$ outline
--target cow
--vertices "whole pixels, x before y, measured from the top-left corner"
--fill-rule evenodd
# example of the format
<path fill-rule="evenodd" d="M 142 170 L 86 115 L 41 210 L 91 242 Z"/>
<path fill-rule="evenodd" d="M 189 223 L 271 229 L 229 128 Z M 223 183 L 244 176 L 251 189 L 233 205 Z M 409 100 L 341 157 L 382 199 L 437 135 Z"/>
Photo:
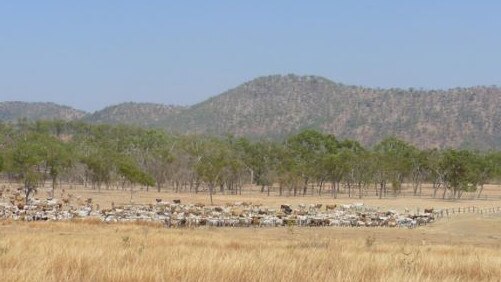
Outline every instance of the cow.
<path fill-rule="evenodd" d="M 333 210 L 338 206 L 335 204 L 326 204 L 325 209 L 327 210 L 325 211 Z"/>
<path fill-rule="evenodd" d="M 292 212 L 292 207 L 291 209 L 290 205 L 281 205 L 281 207 L 280 207 L 283 212 L 288 215 L 290 215 Z"/>
<path fill-rule="evenodd" d="M 203 208 L 205 205 L 202 203 L 195 203 L 194 206 L 198 208 Z"/>

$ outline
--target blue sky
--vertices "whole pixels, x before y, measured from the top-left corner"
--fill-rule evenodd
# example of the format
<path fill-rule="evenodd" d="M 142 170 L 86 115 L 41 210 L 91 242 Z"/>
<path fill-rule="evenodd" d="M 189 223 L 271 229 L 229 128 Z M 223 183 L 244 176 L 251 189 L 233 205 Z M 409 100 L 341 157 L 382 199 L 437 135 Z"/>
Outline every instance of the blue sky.
<path fill-rule="evenodd" d="M 501 85 L 501 1 L 426 1 L 293 1 L 101 1 L 20 1 L 0 1 L 0 100 L 51 101 L 91 111 L 124 101 L 136 101 L 186 105 L 193 104 L 261 75 L 294 73 L 320 75 L 338 82 L 376 87 L 406 87 L 441 88 L 480 85 Z"/>

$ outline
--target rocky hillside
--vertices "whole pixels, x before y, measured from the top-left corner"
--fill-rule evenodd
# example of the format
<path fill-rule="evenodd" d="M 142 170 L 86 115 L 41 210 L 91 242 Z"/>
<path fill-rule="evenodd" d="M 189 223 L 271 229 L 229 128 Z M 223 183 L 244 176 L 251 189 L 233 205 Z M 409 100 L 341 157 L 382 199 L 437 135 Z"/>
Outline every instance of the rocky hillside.
<path fill-rule="evenodd" d="M 182 107 L 145 103 L 125 103 L 109 107 L 85 116 L 84 112 L 50 103 L 34 103 L 8 102 L 0 103 L 0 120 L 12 121 L 22 117 L 30 119 L 81 119 L 88 122 L 117 124 L 123 123 L 164 128 L 172 132 L 220 135 L 231 134 L 256 138 L 280 138 L 297 132 L 305 128 L 315 128 L 335 135 L 340 138 L 349 138 L 358 140 L 366 145 L 372 145 L 387 136 L 394 135 L 424 148 L 443 147 L 466 147 L 482 149 L 501 148 L 501 87 L 487 87 L 457 88 L 448 90 L 386 89 L 369 88 L 339 84 L 318 76 L 274 75 L 255 79 L 191 107 Z"/>
<path fill-rule="evenodd" d="M 0 121 L 9 122 L 15 121 L 19 119 L 25 118 L 29 120 L 51 120 L 55 119 L 64 120 L 76 120 L 81 118 L 87 113 L 67 106 L 58 105 L 53 103 L 33 103 L 12 101 L 14 102 L 0 102 Z"/>
<path fill-rule="evenodd" d="M 174 116 L 182 111 L 185 107 L 167 105 L 148 103 L 137 103 L 129 102 L 103 108 L 105 109 L 98 111 L 83 118 L 84 121 L 95 123 L 104 123 L 115 124 L 124 123 L 145 126 L 152 126 L 159 125 L 160 122 L 168 121 L 169 117 Z"/>
<path fill-rule="evenodd" d="M 230 133 L 255 137 L 275 137 L 288 135 L 304 128 L 316 128 L 336 135 L 341 138 L 353 138 L 367 145 L 371 145 L 389 135 L 395 135 L 421 147 L 465 146 L 485 149 L 494 148 L 501 148 L 501 89 L 496 87 L 459 88 L 441 91 L 435 91 L 392 89 L 377 89 L 339 84 L 317 76 L 276 75 L 258 78 L 194 106 L 178 114 L 176 119 L 171 119 L 162 123 L 166 128 L 177 131 L 216 134 Z"/>

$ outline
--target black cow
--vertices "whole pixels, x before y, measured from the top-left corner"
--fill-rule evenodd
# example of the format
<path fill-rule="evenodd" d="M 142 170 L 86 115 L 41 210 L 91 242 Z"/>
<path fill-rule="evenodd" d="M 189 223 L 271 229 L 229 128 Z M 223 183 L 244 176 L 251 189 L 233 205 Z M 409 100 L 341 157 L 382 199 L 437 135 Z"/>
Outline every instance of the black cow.
<path fill-rule="evenodd" d="M 281 205 L 281 209 L 285 214 L 290 215 L 292 212 L 292 210 L 290 206 L 288 205 Z"/>

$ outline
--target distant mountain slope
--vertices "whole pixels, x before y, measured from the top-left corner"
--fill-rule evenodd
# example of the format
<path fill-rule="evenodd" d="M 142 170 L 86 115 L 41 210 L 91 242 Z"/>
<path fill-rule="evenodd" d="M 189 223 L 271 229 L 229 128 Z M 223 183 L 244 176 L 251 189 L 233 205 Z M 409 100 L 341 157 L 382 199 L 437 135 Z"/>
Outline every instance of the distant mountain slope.
<path fill-rule="evenodd" d="M 182 132 L 217 134 L 229 133 L 257 137 L 283 136 L 297 132 L 304 128 L 316 128 L 336 135 L 341 138 L 352 138 L 370 146 L 388 135 L 395 135 L 421 147 L 465 146 L 486 149 L 495 147 L 501 149 L 501 89 L 496 87 L 459 88 L 443 91 L 406 90 L 400 89 L 377 89 L 339 84 L 321 77 L 288 75 L 284 76 L 276 75 L 258 78 L 194 106 L 178 114 L 176 118 L 164 121 L 164 126 L 171 130 Z"/>
<path fill-rule="evenodd" d="M 123 103 L 107 107 L 102 110 L 98 111 L 83 118 L 84 121 L 95 123 L 100 123 L 117 124 L 124 123 L 145 126 L 152 126 L 156 125 L 161 121 L 165 121 L 171 116 L 180 113 L 185 107 L 148 103 L 137 103 L 129 102 L 127 103 Z"/>
<path fill-rule="evenodd" d="M 356 139 L 366 145 L 372 145 L 386 137 L 392 135 L 399 137 L 423 148 L 446 147 L 466 147 L 482 149 L 501 149 L 501 87 L 483 87 L 457 88 L 448 90 L 382 89 L 343 85 L 318 76 L 272 75 L 255 79 L 191 107 L 181 107 L 147 103 L 125 103 L 109 107 L 85 116 L 84 112 L 50 103 L 36 103 L 8 102 L 0 103 L 0 120 L 12 121 L 22 117 L 30 119 L 81 119 L 88 122 L 117 124 L 121 123 L 164 128 L 172 132 L 222 135 L 230 133 L 239 136 L 277 138 L 296 133 L 305 128 L 315 128 L 335 135 L 340 138 Z"/>
<path fill-rule="evenodd" d="M 81 118 L 87 113 L 73 108 L 52 103 L 24 102 L 13 101 L 11 102 L 0 102 L 0 121 L 15 121 L 22 118 L 25 118 L 29 120 L 50 120 L 54 119 L 67 120 L 76 120 Z"/>

